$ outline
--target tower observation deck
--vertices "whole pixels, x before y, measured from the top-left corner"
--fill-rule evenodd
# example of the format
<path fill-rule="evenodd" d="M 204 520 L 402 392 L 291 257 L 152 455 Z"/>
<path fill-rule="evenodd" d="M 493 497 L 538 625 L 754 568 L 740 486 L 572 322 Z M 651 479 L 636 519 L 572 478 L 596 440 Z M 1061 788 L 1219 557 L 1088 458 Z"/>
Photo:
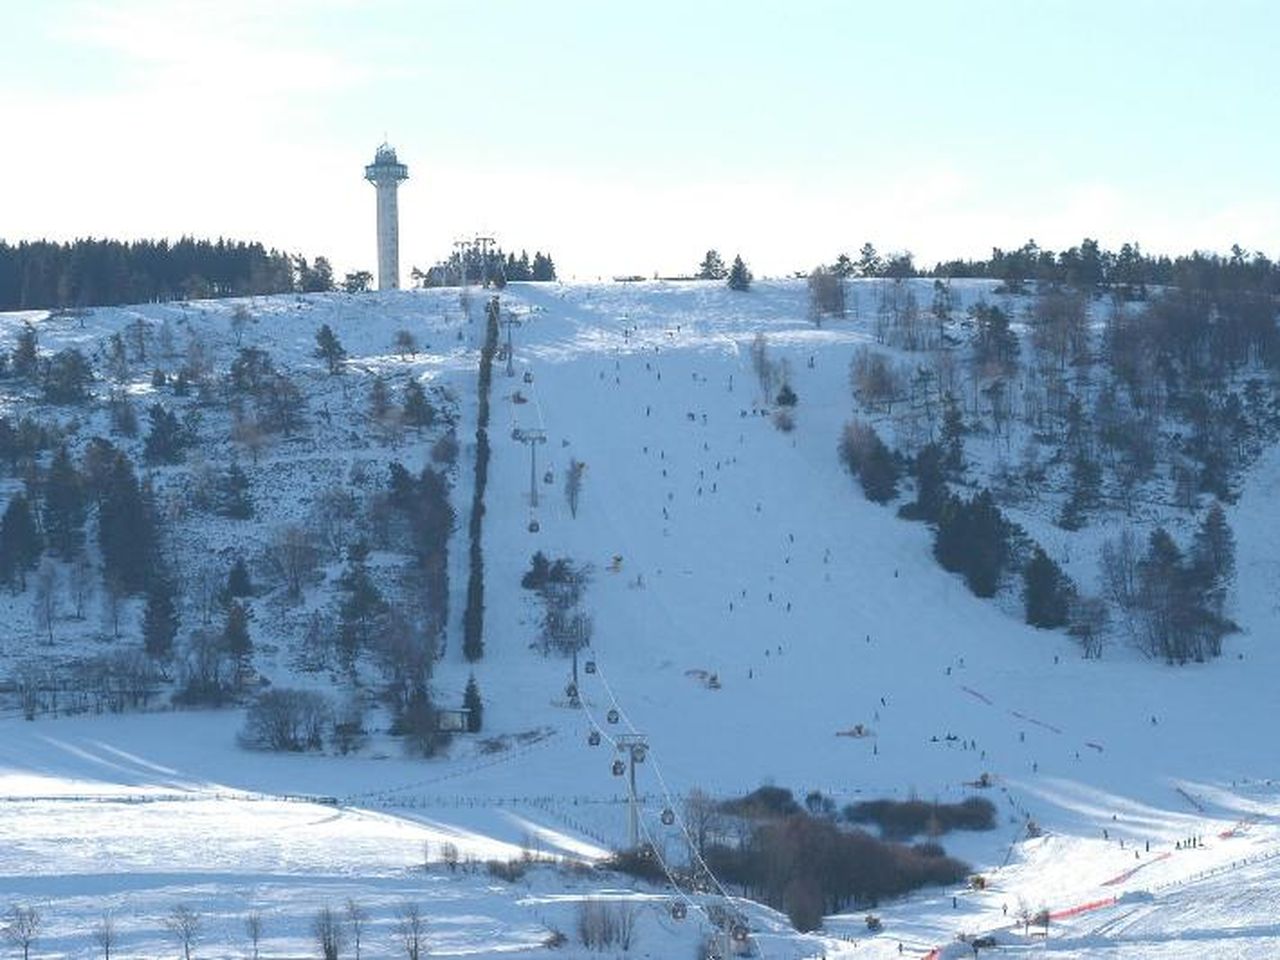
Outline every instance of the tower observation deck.
<path fill-rule="evenodd" d="M 388 144 L 384 143 L 376 150 L 374 162 L 365 166 L 365 178 L 376 186 L 377 196 L 378 290 L 393 290 L 399 288 L 398 241 L 398 215 L 397 194 L 399 183 L 408 178 L 408 167 L 398 161 L 395 150 Z"/>

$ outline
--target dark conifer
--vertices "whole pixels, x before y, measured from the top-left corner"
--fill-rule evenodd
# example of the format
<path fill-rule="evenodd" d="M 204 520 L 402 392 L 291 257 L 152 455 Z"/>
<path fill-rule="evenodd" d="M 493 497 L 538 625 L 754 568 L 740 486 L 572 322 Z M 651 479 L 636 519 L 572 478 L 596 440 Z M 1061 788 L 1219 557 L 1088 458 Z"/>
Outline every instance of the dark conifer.
<path fill-rule="evenodd" d="M 1071 597 L 1070 583 L 1057 565 L 1038 545 L 1023 572 L 1025 613 L 1026 623 L 1036 627 L 1050 629 L 1062 626 L 1067 622 Z"/>
<path fill-rule="evenodd" d="M 144 648 L 149 656 L 158 660 L 168 659 L 172 653 L 174 640 L 178 627 L 178 617 L 174 600 L 174 587 L 165 577 L 156 576 L 151 578 L 147 591 L 143 625 Z"/>
<path fill-rule="evenodd" d="M 17 494 L 9 502 L 0 523 L 0 575 L 6 582 L 17 586 L 20 591 L 26 590 L 26 573 L 35 567 L 42 551 L 41 537 L 26 496 Z"/>
<path fill-rule="evenodd" d="M 474 674 L 471 674 L 466 685 L 463 698 L 463 707 L 469 711 L 467 715 L 467 731 L 473 733 L 481 732 L 483 725 L 483 704 Z"/>
<path fill-rule="evenodd" d="M 83 526 L 85 518 L 85 498 L 83 484 L 64 443 L 56 451 L 45 482 L 43 510 L 44 526 L 51 547 L 63 561 L 69 561 L 80 551 L 83 540 Z"/>
<path fill-rule="evenodd" d="M 337 337 L 328 324 L 323 324 L 315 336 L 317 346 L 314 355 L 325 362 L 327 370 L 331 375 L 341 372 L 346 356 L 346 352 Z"/>

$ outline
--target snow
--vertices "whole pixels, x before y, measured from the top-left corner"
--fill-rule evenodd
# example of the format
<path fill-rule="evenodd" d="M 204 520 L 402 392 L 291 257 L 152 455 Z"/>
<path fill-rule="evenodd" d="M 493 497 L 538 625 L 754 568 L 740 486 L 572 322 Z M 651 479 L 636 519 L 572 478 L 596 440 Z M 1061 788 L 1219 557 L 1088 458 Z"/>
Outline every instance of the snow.
<path fill-rule="evenodd" d="M 243 956 L 242 916 L 256 906 L 269 912 L 267 957 L 307 954 L 314 910 L 356 896 L 375 914 L 368 956 L 391 956 L 395 905 L 409 898 L 423 903 L 433 954 L 537 953 L 551 925 L 572 934 L 572 904 L 585 895 L 630 896 L 621 881 L 542 867 L 515 885 L 421 861 L 447 841 L 475 859 L 519 857 L 522 849 L 589 860 L 626 837 L 625 803 L 609 745 L 587 746 L 589 729 L 645 733 L 652 750 L 638 772 L 646 835 L 679 857 L 679 833 L 657 817 L 692 787 L 727 796 L 769 782 L 846 801 L 881 796 L 963 799 L 980 773 L 990 773 L 1001 822 L 993 833 L 947 835 L 941 842 L 990 880 L 985 891 L 927 890 L 879 909 L 885 930 L 869 936 L 861 914 L 829 918 L 823 935 L 800 937 L 773 911 L 748 906 L 763 956 L 886 957 L 951 944 L 958 932 L 994 932 L 1009 952 L 1053 950 L 1065 957 L 1257 956 L 1280 949 L 1280 929 L 1270 912 L 1280 888 L 1280 803 L 1271 733 L 1280 703 L 1276 635 L 1280 562 L 1272 505 L 1280 482 L 1280 452 L 1265 453 L 1227 514 L 1240 544 L 1234 614 L 1243 629 L 1218 661 L 1171 670 L 1114 644 L 1100 661 L 1084 660 L 1066 635 L 1033 630 L 935 565 L 927 530 L 865 500 L 834 455 L 840 427 L 853 413 L 847 371 L 854 349 L 871 338 L 862 318 L 816 326 L 806 318 L 803 282 L 760 281 L 745 295 L 704 283 L 509 285 L 501 302 L 524 322 L 514 333 L 516 378 L 494 369 L 491 473 L 485 521 L 486 658 L 473 668 L 486 701 L 486 735 L 510 734 L 514 747 L 491 755 L 463 741 L 443 761 L 410 761 L 379 737 L 358 757 L 262 756 L 236 746 L 240 713 L 191 711 L 0 722 L 0 902 L 40 902 L 49 922 L 38 948 L 55 956 L 84 950 L 93 920 L 107 907 L 122 917 L 122 956 L 152 956 L 164 948 L 163 916 L 178 902 L 198 903 L 209 920 L 202 956 Z M 246 339 L 305 376 L 309 406 L 330 405 L 344 430 L 309 432 L 299 448 L 277 448 L 251 473 L 256 491 L 277 482 L 268 515 L 274 520 L 300 510 L 300 473 L 314 468 L 342 478 L 356 459 L 423 462 L 425 438 L 388 453 L 354 419 L 352 385 L 375 369 L 423 377 L 459 396 L 460 440 L 471 437 L 482 296 L 462 323 L 455 290 L 259 299 Z M 585 710 L 565 704 L 568 662 L 530 650 L 540 611 L 518 581 L 535 549 L 592 564 L 595 674 L 580 675 Z M 36 317 L 43 350 L 96 345 L 137 318 L 205 332 L 222 366 L 235 351 L 228 327 L 231 302 L 95 310 L 81 328 Z M 456 697 L 471 670 L 459 653 L 470 463 L 464 454 L 456 479 L 450 641 L 434 683 Z M 772 426 L 747 351 L 757 332 L 788 365 L 799 400 L 793 433 Z M 700 918 L 676 925 L 661 898 L 645 906 L 637 955 L 691 955 Z M 1052 923 L 1047 942 L 1005 932 L 1020 904 L 1057 911 L 1114 898 L 1119 902 Z M 319 323 L 330 323 L 353 358 L 349 376 L 329 379 L 311 355 Z M 529 506 L 529 449 L 508 437 L 515 427 L 546 429 L 549 441 L 538 450 L 539 508 Z M 246 534 L 229 522 L 192 522 L 195 550 L 220 551 Z M 571 517 L 560 486 L 570 456 L 587 463 L 578 517 Z M 396 329 L 413 329 L 431 353 L 403 360 L 388 353 Z M 293 670 L 284 634 L 258 667 L 277 678 Z M 955 286 L 964 304 L 991 293 L 977 281 Z M 17 317 L 0 317 L 0 344 L 16 334 Z M 1022 840 L 1028 815 L 1047 835 Z M 14 600 L 3 614 L 18 623 L 26 609 Z M 871 737 L 837 736 L 861 722 Z M 246 533 L 261 543 L 266 522 Z"/>

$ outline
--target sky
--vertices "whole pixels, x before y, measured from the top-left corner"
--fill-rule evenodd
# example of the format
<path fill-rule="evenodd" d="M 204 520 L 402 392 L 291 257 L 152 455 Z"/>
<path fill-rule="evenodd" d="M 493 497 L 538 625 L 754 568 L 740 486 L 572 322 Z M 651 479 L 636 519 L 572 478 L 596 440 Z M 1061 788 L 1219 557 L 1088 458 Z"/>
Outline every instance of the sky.
<path fill-rule="evenodd" d="M 374 192 L 362 172 L 385 137 L 410 169 L 400 192 L 401 271 L 439 261 L 459 238 L 488 233 L 507 249 L 550 250 L 563 277 L 690 273 L 708 248 L 743 256 L 759 276 L 805 270 L 870 241 L 883 251 L 911 251 L 922 264 L 1036 242 L 1057 250 L 1094 236 L 1110 247 L 1132 239 L 1153 253 L 1241 246 L 1280 257 L 1280 72 L 1274 62 L 1280 3 L 1239 0 L 988 0 L 895 2 L 591 0 L 366 0 L 0 0 L 0 239 L 229 236 L 332 261 L 339 272 L 376 268 Z"/>

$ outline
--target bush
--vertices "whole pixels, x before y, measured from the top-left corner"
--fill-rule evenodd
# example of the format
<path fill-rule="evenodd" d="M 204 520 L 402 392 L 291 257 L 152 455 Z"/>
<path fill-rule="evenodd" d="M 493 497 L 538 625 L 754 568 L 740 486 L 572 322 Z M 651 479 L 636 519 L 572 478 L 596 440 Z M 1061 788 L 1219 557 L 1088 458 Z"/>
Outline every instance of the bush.
<path fill-rule="evenodd" d="M 721 811 L 727 814 L 752 819 L 765 819 L 789 816 L 800 812 L 800 807 L 790 790 L 773 786 L 763 786 L 742 797 L 723 801 L 720 805 Z"/>
<path fill-rule="evenodd" d="M 989 800 L 979 797 L 971 797 L 957 804 L 938 804 L 917 800 L 897 801 L 885 799 L 861 802 L 844 807 L 843 816 L 851 823 L 875 823 L 886 838 L 903 839 L 930 832 L 932 827 L 942 834 L 954 829 L 977 830 L 989 830 L 995 827 L 995 807 Z"/>
<path fill-rule="evenodd" d="M 328 699 L 323 695 L 314 691 L 278 689 L 262 693 L 247 711 L 244 728 L 240 737 L 241 743 L 249 748 L 276 751 L 320 750 L 323 746 L 326 729 L 330 721 L 331 711 Z"/>
<path fill-rule="evenodd" d="M 824 912 L 841 911 L 851 904 L 872 905 L 882 898 L 900 895 L 922 886 L 960 882 L 970 873 L 967 866 L 931 847 L 923 850 L 878 839 L 861 830 L 843 830 L 830 821 L 799 813 L 758 824 L 745 842 L 732 848 L 716 844 L 707 850 L 707 863 L 724 881 L 741 885 L 747 894 L 787 912 L 797 929 L 814 929 Z"/>
<path fill-rule="evenodd" d="M 459 452 L 459 445 L 454 434 L 450 432 L 439 438 L 433 445 L 431 451 L 432 462 L 450 467 L 456 462 Z"/>
<path fill-rule="evenodd" d="M 873 502 L 886 503 L 897 495 L 897 483 L 899 476 L 898 464 L 889 448 L 884 444 L 872 425 L 863 421 L 853 421 L 845 426 L 839 446 L 840 457 L 852 475 L 858 477 L 866 497 Z"/>
<path fill-rule="evenodd" d="M 663 883 L 666 878 L 663 868 L 652 848 L 646 843 L 637 848 L 616 851 L 603 865 L 607 868 L 652 883 Z"/>
<path fill-rule="evenodd" d="M 486 864 L 487 871 L 490 876 L 510 883 L 514 883 L 523 878 L 529 869 L 530 861 L 517 858 L 505 861 L 496 860 L 489 860 Z"/>

